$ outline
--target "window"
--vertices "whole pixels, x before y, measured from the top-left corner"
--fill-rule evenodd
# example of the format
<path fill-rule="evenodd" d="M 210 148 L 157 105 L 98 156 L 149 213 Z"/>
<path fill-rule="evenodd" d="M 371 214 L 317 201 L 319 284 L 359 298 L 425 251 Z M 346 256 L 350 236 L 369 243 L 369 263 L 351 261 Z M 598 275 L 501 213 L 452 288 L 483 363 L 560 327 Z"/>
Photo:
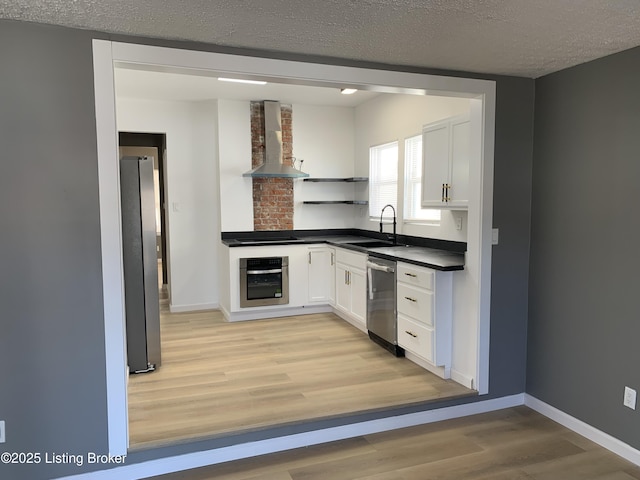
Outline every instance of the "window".
<path fill-rule="evenodd" d="M 398 158 L 398 141 L 372 147 L 370 147 L 369 192 L 369 216 L 379 218 L 382 210 L 385 205 L 390 204 L 397 210 L 397 180 Z M 385 218 L 391 218 L 393 213 L 390 208 L 385 211 Z"/>
<path fill-rule="evenodd" d="M 439 223 L 441 218 L 441 211 L 437 209 L 425 209 L 421 207 L 422 160 L 422 135 L 416 135 L 416 136 L 405 139 L 405 195 L 404 218 L 405 221 L 421 223 Z"/>

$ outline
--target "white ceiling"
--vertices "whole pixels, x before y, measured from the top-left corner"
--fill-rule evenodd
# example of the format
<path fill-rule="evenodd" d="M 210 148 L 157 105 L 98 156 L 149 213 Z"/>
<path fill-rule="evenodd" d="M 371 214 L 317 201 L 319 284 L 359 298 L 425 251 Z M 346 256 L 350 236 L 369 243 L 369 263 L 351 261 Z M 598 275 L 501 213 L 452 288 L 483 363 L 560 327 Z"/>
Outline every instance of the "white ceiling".
<path fill-rule="evenodd" d="M 640 1 L 634 0 L 188 0 L 0 0 L 0 18 L 49 23 L 116 33 L 205 42 L 218 45 L 342 58 L 393 64 L 520 76 L 534 78 L 616 52 L 640 45 Z"/>
<path fill-rule="evenodd" d="M 342 95 L 339 88 L 331 88 L 274 83 L 270 82 L 266 85 L 257 85 L 230 83 L 218 81 L 217 77 L 198 76 L 191 74 L 184 74 L 115 68 L 116 95 L 121 98 L 129 98 L 176 101 L 200 101 L 220 98 L 236 100 L 275 100 L 288 104 L 299 104 L 333 106 L 354 107 L 380 94 L 379 93 L 361 90 L 352 95 Z"/>

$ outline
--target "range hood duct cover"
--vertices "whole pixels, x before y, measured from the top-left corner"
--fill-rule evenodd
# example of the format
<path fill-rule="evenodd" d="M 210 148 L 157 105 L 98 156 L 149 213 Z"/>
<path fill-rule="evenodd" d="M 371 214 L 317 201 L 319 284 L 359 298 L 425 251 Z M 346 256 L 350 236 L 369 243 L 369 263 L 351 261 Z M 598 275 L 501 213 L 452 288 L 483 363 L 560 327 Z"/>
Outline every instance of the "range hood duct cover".
<path fill-rule="evenodd" d="M 280 102 L 274 101 L 264 101 L 265 133 L 265 160 L 263 164 L 243 174 L 244 177 L 265 178 L 263 177 L 297 178 L 309 177 L 309 174 L 303 172 L 291 166 L 283 164 L 283 155 L 282 132 L 281 113 Z"/>

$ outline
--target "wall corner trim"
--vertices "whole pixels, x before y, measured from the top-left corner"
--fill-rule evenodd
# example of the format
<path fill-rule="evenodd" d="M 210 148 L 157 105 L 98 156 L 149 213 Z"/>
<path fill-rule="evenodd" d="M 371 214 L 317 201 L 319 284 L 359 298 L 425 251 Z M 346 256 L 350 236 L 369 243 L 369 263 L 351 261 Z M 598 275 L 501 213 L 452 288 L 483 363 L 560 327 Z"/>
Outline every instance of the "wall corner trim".
<path fill-rule="evenodd" d="M 586 438 L 629 461 L 640 467 L 640 451 L 612 436 L 548 404 L 528 394 L 524 394 L 524 404 L 530 408 Z"/>

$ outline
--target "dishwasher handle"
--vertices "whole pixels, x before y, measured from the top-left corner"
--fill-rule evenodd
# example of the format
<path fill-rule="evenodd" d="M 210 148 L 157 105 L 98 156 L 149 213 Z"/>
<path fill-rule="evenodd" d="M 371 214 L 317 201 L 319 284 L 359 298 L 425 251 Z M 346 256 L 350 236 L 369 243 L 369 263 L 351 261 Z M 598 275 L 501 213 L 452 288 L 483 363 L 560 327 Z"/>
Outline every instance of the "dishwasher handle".
<path fill-rule="evenodd" d="M 367 261 L 367 268 L 373 270 L 380 271 L 388 273 L 394 273 L 395 271 L 395 267 L 390 266 L 382 265 L 369 261 Z"/>

